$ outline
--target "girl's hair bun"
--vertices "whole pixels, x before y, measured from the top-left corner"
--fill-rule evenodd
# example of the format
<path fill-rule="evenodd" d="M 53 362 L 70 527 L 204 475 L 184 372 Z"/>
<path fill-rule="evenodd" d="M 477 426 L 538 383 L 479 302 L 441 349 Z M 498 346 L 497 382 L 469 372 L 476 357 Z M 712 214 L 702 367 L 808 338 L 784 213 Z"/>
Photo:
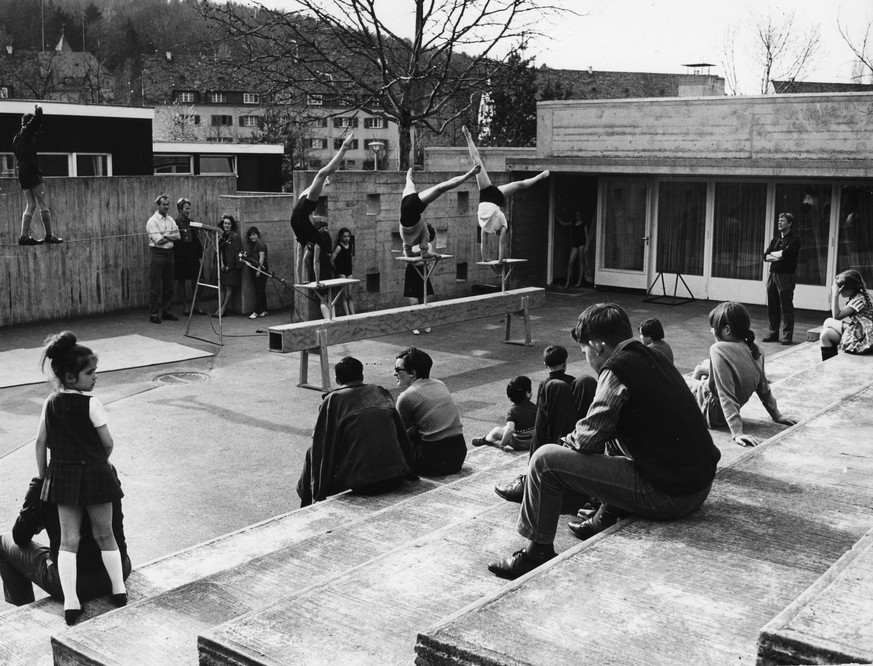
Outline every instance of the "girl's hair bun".
<path fill-rule="evenodd" d="M 77 339 L 75 335 L 70 331 L 65 331 L 50 336 L 45 340 L 46 348 L 45 353 L 46 357 L 53 360 L 64 356 L 76 345 Z"/>

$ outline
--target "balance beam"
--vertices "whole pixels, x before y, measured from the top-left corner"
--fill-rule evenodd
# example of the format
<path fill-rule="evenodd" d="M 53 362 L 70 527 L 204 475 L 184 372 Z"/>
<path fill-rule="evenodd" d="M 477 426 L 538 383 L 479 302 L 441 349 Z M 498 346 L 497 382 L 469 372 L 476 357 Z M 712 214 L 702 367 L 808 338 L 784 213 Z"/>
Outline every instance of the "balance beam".
<path fill-rule="evenodd" d="M 545 289 L 532 287 L 487 294 L 356 314 L 329 320 L 316 320 L 269 327 L 269 350 L 280 353 L 303 352 L 301 360 L 300 386 L 329 391 L 330 382 L 327 352 L 327 346 L 403 332 L 418 328 L 443 325 L 499 315 L 506 317 L 504 343 L 532 345 L 528 309 L 542 307 L 545 300 Z M 317 353 L 321 356 L 322 387 L 307 385 L 308 357 L 309 352 Z M 510 340 L 511 318 L 513 314 L 523 317 L 525 328 L 524 342 Z"/>

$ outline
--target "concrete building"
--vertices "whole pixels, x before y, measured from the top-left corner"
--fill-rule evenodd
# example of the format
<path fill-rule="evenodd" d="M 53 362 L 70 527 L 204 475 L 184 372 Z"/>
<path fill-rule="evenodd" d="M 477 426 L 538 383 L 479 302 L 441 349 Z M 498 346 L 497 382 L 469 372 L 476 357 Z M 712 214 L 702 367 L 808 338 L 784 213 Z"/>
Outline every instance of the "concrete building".
<path fill-rule="evenodd" d="M 568 252 L 567 231 L 555 224 L 555 216 L 569 217 L 577 208 L 594 223 L 596 243 L 593 256 L 598 285 L 646 290 L 662 275 L 670 292 L 680 276 L 696 298 L 764 303 L 767 268 L 762 255 L 780 212 L 792 212 L 802 241 L 795 304 L 801 308 L 825 309 L 834 274 L 850 267 L 860 270 L 869 284 L 873 281 L 873 119 L 868 111 L 873 101 L 871 92 L 797 95 L 543 102 L 538 105 L 537 155 L 506 159 L 509 171 L 551 170 L 550 191 L 539 200 L 519 199 L 515 209 L 549 210 L 548 232 L 540 246 L 525 244 L 525 254 L 542 265 L 544 283 L 564 275 Z M 524 220 L 512 219 L 517 229 Z"/>

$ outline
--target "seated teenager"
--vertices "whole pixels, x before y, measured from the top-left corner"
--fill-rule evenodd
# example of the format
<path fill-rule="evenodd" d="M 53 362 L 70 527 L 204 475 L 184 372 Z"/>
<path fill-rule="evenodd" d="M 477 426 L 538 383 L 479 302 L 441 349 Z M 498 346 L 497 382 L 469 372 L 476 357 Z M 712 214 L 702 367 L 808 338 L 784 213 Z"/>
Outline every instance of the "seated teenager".
<path fill-rule="evenodd" d="M 412 471 L 425 476 L 440 476 L 458 472 L 462 467 L 467 451 L 458 409 L 444 383 L 430 377 L 433 361 L 427 353 L 414 347 L 409 347 L 396 356 L 394 372 L 398 386 L 404 389 L 397 399 L 397 408 L 416 452 Z"/>
<path fill-rule="evenodd" d="M 363 363 L 352 357 L 345 357 L 335 365 L 335 375 L 338 388 L 327 395 L 320 406 L 311 447 L 306 454 L 303 471 L 296 488 L 303 507 L 348 489 L 361 494 L 373 495 L 391 491 L 398 487 L 411 473 L 412 449 L 403 424 L 396 411 L 393 399 L 388 391 L 380 386 L 363 384 Z"/>
<path fill-rule="evenodd" d="M 593 370 L 598 374 L 596 392 L 588 413 L 559 444 L 543 444 L 532 457 L 517 526 L 518 532 L 529 540 L 526 546 L 505 559 L 488 565 L 489 570 L 502 578 L 515 579 L 556 556 L 553 545 L 564 494 L 571 491 L 597 498 L 603 503 L 593 518 L 571 525 L 575 534 L 584 539 L 610 526 L 602 518 L 613 510 L 660 520 L 672 520 L 686 516 L 700 507 L 710 492 L 720 454 L 713 443 L 702 416 L 681 374 L 664 356 L 635 340 L 627 313 L 617 304 L 600 303 L 587 308 L 580 316 L 573 333 Z M 616 441 L 602 453 L 607 442 Z"/>

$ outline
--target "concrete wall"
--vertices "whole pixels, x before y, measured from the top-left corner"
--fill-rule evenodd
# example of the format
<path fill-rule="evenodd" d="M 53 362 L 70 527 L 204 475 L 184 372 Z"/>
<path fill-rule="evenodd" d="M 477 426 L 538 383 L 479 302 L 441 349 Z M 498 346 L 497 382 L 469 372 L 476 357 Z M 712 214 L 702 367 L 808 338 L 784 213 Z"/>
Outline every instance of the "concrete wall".
<path fill-rule="evenodd" d="M 472 167 L 467 148 L 449 147 L 430 147 L 425 149 L 424 166 L 427 171 L 439 172 L 464 173 Z M 478 150 L 489 174 L 507 171 L 507 160 L 528 157 L 534 157 L 538 154 L 536 148 L 494 147 L 483 147 Z"/>
<path fill-rule="evenodd" d="M 557 166 L 566 158 L 568 166 L 603 172 L 702 173 L 731 175 L 873 177 L 873 93 L 831 94 L 709 98 L 570 101 L 538 103 L 537 160 L 528 164 L 532 169 L 540 166 L 539 161 Z"/>
<path fill-rule="evenodd" d="M 337 171 L 331 178 L 331 184 L 321 195 L 327 198 L 326 217 L 333 240 L 341 227 L 348 227 L 354 235 L 355 249 L 353 276 L 361 281 L 352 292 L 359 312 L 406 305 L 403 295 L 404 264 L 396 260 L 401 248 L 398 230 L 400 201 L 405 181 L 405 172 Z M 454 256 L 440 262 L 431 279 L 438 299 L 468 296 L 476 284 L 499 284 L 491 268 L 475 265 L 480 260 L 476 215 L 479 191 L 473 178 L 460 187 L 445 194 L 430 204 L 423 216 L 437 231 L 436 251 Z M 525 267 L 514 272 L 513 286 L 534 286 L 545 279 L 545 254 L 548 205 L 548 184 L 542 184 L 513 198 L 510 213 L 514 227 L 513 256 L 529 259 L 531 247 L 543 255 L 533 263 L 534 268 Z M 414 173 L 415 184 L 420 191 L 456 175 L 458 171 L 442 172 L 427 171 Z M 311 182 L 314 172 L 297 172 L 295 176 L 295 191 L 300 192 Z M 509 175 L 504 172 L 489 172 L 495 185 L 507 182 Z M 305 313 L 305 302 L 298 297 L 298 308 Z"/>
<path fill-rule="evenodd" d="M 0 179 L 0 295 L 0 326 L 74 317 L 131 308 L 142 308 L 145 319 L 148 302 L 148 255 L 145 223 L 154 211 L 154 198 L 161 193 L 167 194 L 172 201 L 171 215 L 175 213 L 175 201 L 183 195 L 191 200 L 194 220 L 216 224 L 224 208 L 220 195 L 236 192 L 235 176 L 145 176 L 141 177 L 67 178 L 48 178 L 46 184 L 48 200 L 52 210 L 54 232 L 66 239 L 64 244 L 49 246 L 17 246 L 24 198 L 16 179 Z M 42 223 L 35 218 L 31 227 L 35 237 L 42 238 Z"/>

